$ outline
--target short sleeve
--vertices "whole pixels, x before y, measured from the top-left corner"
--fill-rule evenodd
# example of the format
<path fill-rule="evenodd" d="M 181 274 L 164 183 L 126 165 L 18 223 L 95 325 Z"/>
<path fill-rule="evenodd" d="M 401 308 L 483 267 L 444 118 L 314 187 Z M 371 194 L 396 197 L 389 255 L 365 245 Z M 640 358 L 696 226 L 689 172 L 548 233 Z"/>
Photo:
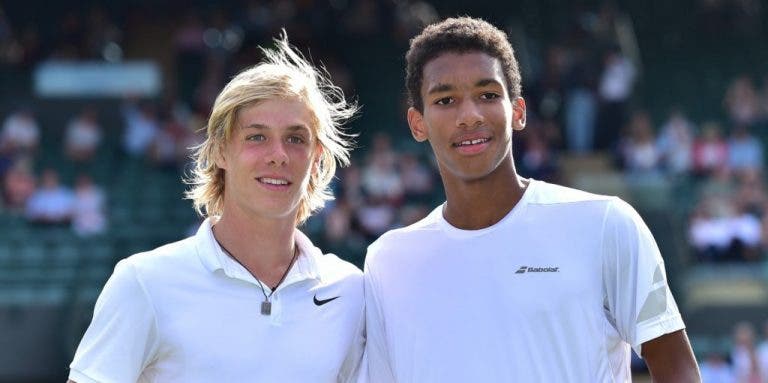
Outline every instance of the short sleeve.
<path fill-rule="evenodd" d="M 367 381 L 371 383 L 387 383 L 396 381 L 392 368 L 386 337 L 385 322 L 378 297 L 379 293 L 375 272 L 375 267 L 371 260 L 375 258 L 375 254 L 378 247 L 376 242 L 369 247 L 366 259 L 364 275 L 365 285 L 366 315 L 366 329 L 367 335 L 365 355 Z"/>
<path fill-rule="evenodd" d="M 155 312 L 147 294 L 137 275 L 136 270 L 126 259 L 117 264 L 116 268 L 104 287 L 96 303 L 92 320 L 79 345 L 72 363 L 69 378 L 79 383 L 96 382 L 136 382 L 145 367 L 151 363 L 157 351 L 158 338 Z"/>
<path fill-rule="evenodd" d="M 603 225 L 603 277 L 604 303 L 609 320 L 624 340 L 631 345 L 637 354 L 641 355 L 641 347 L 643 343 L 669 333 L 685 328 L 677 306 L 668 286 L 663 258 L 650 231 L 639 215 L 629 204 L 617 198 L 611 201 L 606 209 Z"/>

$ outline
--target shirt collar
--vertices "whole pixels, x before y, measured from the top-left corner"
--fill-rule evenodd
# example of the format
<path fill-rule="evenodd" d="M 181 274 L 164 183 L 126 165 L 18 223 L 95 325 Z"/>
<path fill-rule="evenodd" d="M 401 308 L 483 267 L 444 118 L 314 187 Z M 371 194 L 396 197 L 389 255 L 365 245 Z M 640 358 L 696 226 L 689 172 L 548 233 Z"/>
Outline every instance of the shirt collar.
<path fill-rule="evenodd" d="M 216 240 L 213 234 L 213 219 L 209 217 L 205 219 L 199 228 L 195 236 L 197 252 L 200 259 L 205 268 L 211 272 L 216 272 L 220 270 L 229 277 L 256 283 L 255 278 L 241 265 L 226 253 Z M 299 253 L 295 262 L 282 284 L 286 285 L 308 279 L 321 280 L 318 264 L 318 257 L 323 256 L 322 252 L 312 244 L 311 240 L 296 228 L 294 236 L 299 249 Z"/>

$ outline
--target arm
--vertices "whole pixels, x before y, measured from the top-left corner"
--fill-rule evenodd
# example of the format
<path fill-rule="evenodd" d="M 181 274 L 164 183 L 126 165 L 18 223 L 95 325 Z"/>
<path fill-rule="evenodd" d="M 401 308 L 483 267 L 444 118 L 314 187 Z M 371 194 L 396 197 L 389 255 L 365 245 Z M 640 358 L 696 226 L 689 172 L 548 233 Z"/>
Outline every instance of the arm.
<path fill-rule="evenodd" d="M 622 338 L 640 355 L 645 359 L 655 382 L 700 382 L 698 370 L 691 348 L 684 330 L 685 326 L 667 282 L 663 258 L 650 231 L 635 210 L 623 201 L 614 200 L 607 210 L 604 225 L 604 282 L 608 314 Z"/>
<path fill-rule="evenodd" d="M 646 342 L 642 344 L 642 356 L 649 368 L 653 382 L 659 383 L 672 382 L 678 383 L 695 382 L 701 382 L 698 366 L 695 359 L 685 330 L 679 330 L 659 337 Z"/>
<path fill-rule="evenodd" d="M 154 308 L 133 266 L 123 259 L 116 267 L 114 272 L 107 282 L 96 303 L 93 318 L 78 347 L 71 365 L 68 379 L 81 383 L 101 381 L 120 382 L 137 382 L 143 369 L 152 362 L 157 354 L 159 342 Z"/>

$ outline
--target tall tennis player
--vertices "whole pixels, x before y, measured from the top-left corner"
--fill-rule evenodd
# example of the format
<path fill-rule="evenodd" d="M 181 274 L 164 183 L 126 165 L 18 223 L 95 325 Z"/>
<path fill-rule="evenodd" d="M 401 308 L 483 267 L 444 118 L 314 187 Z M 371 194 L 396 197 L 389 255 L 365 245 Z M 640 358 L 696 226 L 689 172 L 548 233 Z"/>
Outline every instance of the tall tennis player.
<path fill-rule="evenodd" d="M 428 27 L 412 40 L 406 59 L 406 84 L 411 106 L 406 114 L 412 135 L 419 142 L 428 141 L 436 157 L 447 200 L 419 223 L 386 233 L 368 248 L 365 270 L 369 377 L 372 382 L 630 382 L 630 347 L 645 359 L 655 382 L 699 382 L 698 369 L 684 329 L 684 324 L 666 281 L 664 262 L 649 230 L 632 207 L 618 198 L 592 194 L 519 176 L 516 171 L 511 148 L 513 133 L 526 125 L 526 104 L 521 95 L 521 78 L 511 45 L 503 32 L 485 21 L 466 17 L 448 19 Z"/>

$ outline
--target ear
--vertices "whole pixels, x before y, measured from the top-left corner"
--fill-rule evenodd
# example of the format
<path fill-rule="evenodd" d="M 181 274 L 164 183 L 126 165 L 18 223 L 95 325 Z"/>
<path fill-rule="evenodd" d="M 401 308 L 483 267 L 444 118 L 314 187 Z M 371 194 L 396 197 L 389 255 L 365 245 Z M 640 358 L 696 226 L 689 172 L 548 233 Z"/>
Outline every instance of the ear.
<path fill-rule="evenodd" d="M 323 146 L 318 143 L 313 154 L 312 174 L 313 173 L 314 173 L 318 170 L 321 158 L 324 151 L 324 150 Z"/>
<path fill-rule="evenodd" d="M 428 138 L 427 130 L 423 120 L 423 114 L 413 107 L 410 107 L 407 112 L 407 118 L 410 130 L 415 140 L 419 142 L 425 142 Z"/>
<path fill-rule="evenodd" d="M 214 148 L 215 152 L 213 156 L 214 158 L 214 162 L 218 168 L 225 170 L 227 169 L 227 163 L 226 159 L 224 155 L 224 148 L 223 146 L 219 146 L 219 147 L 215 149 Z"/>
<path fill-rule="evenodd" d="M 513 100 L 512 104 L 513 112 L 513 117 L 512 126 L 514 130 L 522 130 L 525 128 L 527 119 L 526 110 L 526 105 L 525 101 L 522 97 L 518 97 Z"/>

